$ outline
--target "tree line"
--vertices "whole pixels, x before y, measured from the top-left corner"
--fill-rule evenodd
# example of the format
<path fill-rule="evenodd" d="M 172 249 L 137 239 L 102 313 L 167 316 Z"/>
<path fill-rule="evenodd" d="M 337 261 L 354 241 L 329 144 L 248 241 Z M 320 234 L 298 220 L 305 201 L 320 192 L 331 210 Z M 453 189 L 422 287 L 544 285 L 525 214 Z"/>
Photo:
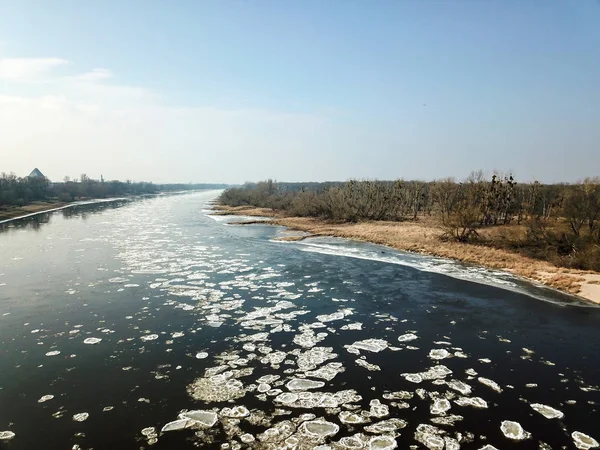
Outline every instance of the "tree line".
<path fill-rule="evenodd" d="M 537 257 L 550 260 L 557 264 L 584 269 L 600 270 L 600 178 L 588 179 L 575 184 L 518 183 L 512 175 L 485 177 L 481 171 L 472 173 L 467 179 L 459 181 L 451 178 L 429 182 L 417 181 L 366 181 L 352 180 L 341 183 L 278 183 L 273 180 L 256 183 L 248 183 L 241 187 L 226 190 L 220 197 L 220 203 L 232 206 L 249 205 L 277 210 L 292 216 L 315 217 L 337 222 L 380 221 L 431 220 L 439 226 L 441 239 L 469 242 L 505 247 Z M 502 226 L 516 231 L 491 240 L 481 232 Z"/>
<path fill-rule="evenodd" d="M 227 185 L 219 184 L 156 184 L 148 182 L 119 181 L 115 180 L 109 181 L 92 179 L 83 173 L 79 178 L 72 179 L 66 176 L 62 182 L 53 183 L 46 177 L 18 177 L 14 174 L 9 174 L 2 172 L 0 176 L 0 206 L 23 206 L 36 201 L 55 201 L 70 202 L 78 199 L 93 198 L 106 198 L 131 195 L 154 194 L 167 191 L 178 191 L 195 189 L 223 188 Z"/>

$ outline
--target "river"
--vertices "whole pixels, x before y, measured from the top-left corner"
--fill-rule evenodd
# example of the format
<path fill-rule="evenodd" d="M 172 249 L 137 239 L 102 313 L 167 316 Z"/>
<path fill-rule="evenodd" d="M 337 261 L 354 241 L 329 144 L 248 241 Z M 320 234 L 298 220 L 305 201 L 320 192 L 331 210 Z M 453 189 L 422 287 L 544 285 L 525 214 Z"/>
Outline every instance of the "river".
<path fill-rule="evenodd" d="M 600 310 L 553 291 L 524 283 L 507 275 L 475 267 L 332 238 L 309 239 L 295 243 L 276 240 L 288 231 L 268 225 L 235 226 L 236 218 L 209 215 L 209 203 L 219 192 L 211 191 L 100 204 L 82 205 L 0 225 L 0 449 L 21 449 L 322 448 L 372 448 L 489 449 L 590 448 L 600 436 Z"/>

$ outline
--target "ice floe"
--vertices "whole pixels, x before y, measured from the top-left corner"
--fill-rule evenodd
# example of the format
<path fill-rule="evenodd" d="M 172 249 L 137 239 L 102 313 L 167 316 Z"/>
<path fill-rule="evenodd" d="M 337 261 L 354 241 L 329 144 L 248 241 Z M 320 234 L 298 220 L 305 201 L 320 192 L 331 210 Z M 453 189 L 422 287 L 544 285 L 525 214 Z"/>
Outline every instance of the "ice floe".
<path fill-rule="evenodd" d="M 548 419 L 553 419 L 557 418 L 560 419 L 564 417 L 564 413 L 563 412 L 549 406 L 537 403 L 530 404 L 531 408 L 543 416 Z"/>
<path fill-rule="evenodd" d="M 522 426 L 518 422 L 505 420 L 506 421 L 502 421 L 500 428 L 505 437 L 509 439 L 518 441 L 527 439 L 532 435 L 524 430 Z"/>

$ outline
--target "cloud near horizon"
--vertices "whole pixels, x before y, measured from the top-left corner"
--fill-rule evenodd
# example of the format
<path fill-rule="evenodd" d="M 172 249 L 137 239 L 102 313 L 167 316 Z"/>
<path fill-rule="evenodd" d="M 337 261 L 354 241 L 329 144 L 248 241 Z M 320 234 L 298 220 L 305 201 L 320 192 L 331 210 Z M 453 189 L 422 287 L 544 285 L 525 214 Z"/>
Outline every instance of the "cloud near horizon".
<path fill-rule="evenodd" d="M 0 94 L 0 148 L 7 153 L 0 171 L 12 171 L 22 176 L 38 166 L 50 179 L 59 180 L 66 175 L 77 177 L 83 172 L 94 178 L 144 180 L 158 182 L 237 182 L 274 176 L 269 168 L 272 161 L 285 161 L 290 153 L 307 156 L 307 147 L 318 148 L 318 142 L 328 141 L 328 117 L 308 114 L 293 114 L 261 109 L 225 109 L 207 106 L 195 107 L 166 106 L 158 93 L 145 88 L 114 83 L 115 77 L 108 68 L 96 68 L 84 73 L 65 76 L 54 76 L 52 69 L 68 62 L 59 58 L 42 58 L 36 59 L 0 58 L 3 79 L 15 83 L 34 80 L 44 84 L 44 93 L 39 95 Z M 300 157 L 287 175 L 291 179 L 297 169 L 313 165 L 312 158 L 303 161 Z M 249 164 L 264 167 L 262 172 L 254 170 L 251 175 L 245 171 Z"/>

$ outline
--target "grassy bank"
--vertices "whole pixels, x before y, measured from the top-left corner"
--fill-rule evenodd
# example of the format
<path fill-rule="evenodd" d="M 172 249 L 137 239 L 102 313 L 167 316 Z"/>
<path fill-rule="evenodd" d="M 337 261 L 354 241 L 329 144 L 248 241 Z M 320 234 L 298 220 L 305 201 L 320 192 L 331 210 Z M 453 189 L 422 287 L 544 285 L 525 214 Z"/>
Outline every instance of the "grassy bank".
<path fill-rule="evenodd" d="M 19 206 L 5 205 L 0 207 L 0 221 L 5 220 L 11 219 L 31 214 L 59 208 L 68 204 L 64 202 L 34 202 L 24 206 Z"/>
<path fill-rule="evenodd" d="M 394 249 L 447 258 L 509 272 L 521 277 L 579 296 L 592 302 L 600 304 L 600 272 L 586 271 L 557 266 L 547 261 L 532 258 L 511 250 L 449 240 L 440 240 L 442 230 L 433 218 L 422 218 L 416 221 L 369 221 L 337 223 L 320 218 L 290 216 L 280 211 L 249 206 L 232 207 L 227 205 L 219 205 L 214 208 L 225 214 L 274 217 L 273 223 L 308 233 L 312 236 L 331 236 L 347 238 L 390 246 Z M 488 229 L 486 238 L 499 238 L 506 233 L 516 233 L 520 231 L 518 227 L 507 225 Z"/>

